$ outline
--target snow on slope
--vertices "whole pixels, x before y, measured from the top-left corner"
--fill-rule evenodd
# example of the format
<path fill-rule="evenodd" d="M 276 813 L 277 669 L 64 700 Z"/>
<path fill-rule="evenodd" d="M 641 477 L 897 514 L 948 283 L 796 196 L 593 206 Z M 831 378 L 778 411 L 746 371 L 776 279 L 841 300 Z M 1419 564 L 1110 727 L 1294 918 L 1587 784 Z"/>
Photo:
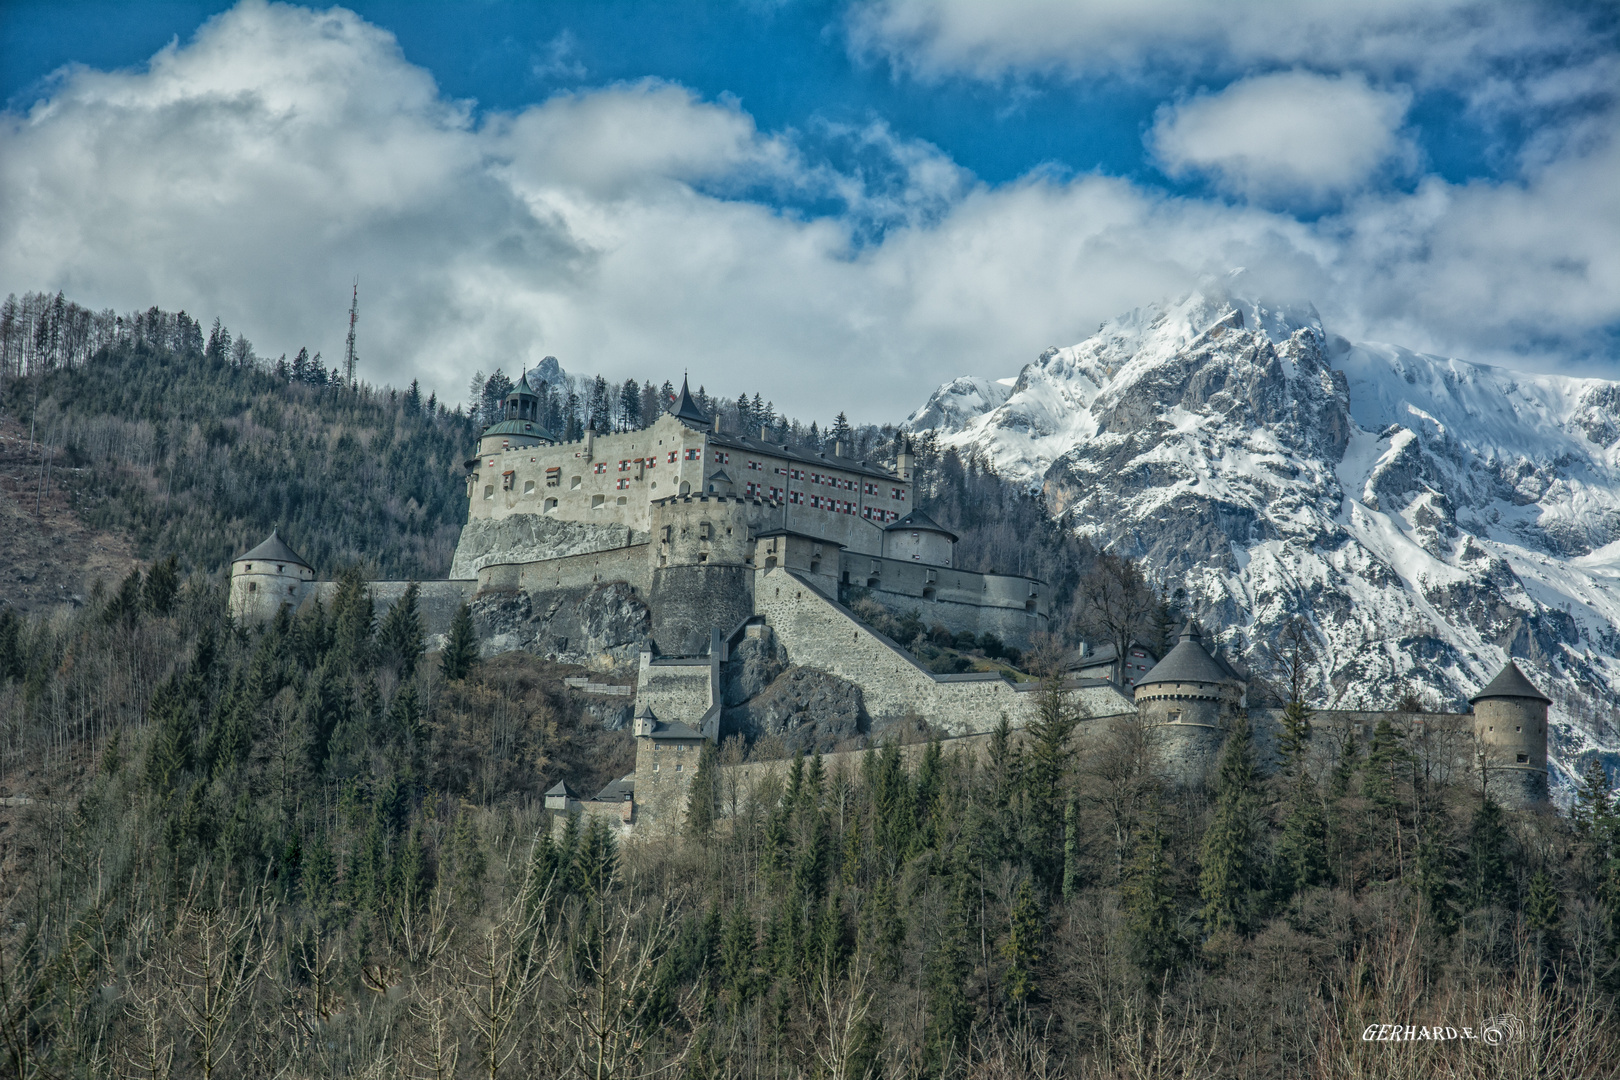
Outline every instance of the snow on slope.
<path fill-rule="evenodd" d="M 1522 660 L 1555 703 L 1553 757 L 1565 788 L 1593 753 L 1620 764 L 1620 465 L 1620 383 L 1522 373 L 1329 336 L 1313 308 L 1238 297 L 1216 288 L 1118 316 L 1075 347 L 1049 350 L 1023 369 L 1003 401 L 976 391 L 990 380 L 958 380 L 941 388 L 905 425 L 990 458 L 1004 475 L 1043 491 L 1052 512 L 1101 544 L 1140 557 L 1163 584 L 1185 589 L 1193 605 L 1236 646 L 1262 639 L 1294 611 L 1307 614 L 1320 632 L 1326 669 L 1322 697 L 1347 705 L 1385 705 L 1410 684 L 1438 703 L 1459 708 L 1511 655 Z"/>

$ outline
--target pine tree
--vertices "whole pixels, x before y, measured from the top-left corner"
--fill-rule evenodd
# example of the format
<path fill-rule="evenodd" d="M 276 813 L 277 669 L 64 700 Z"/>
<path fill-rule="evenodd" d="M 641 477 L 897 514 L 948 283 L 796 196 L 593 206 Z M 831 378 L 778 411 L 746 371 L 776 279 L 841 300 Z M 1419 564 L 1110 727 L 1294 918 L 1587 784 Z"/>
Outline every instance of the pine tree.
<path fill-rule="evenodd" d="M 720 793 L 717 781 L 717 762 L 714 745 L 706 741 L 701 748 L 697 770 L 689 784 L 685 824 L 687 835 L 697 841 L 706 841 L 711 837 L 716 819 Z"/>
<path fill-rule="evenodd" d="M 828 433 L 828 437 L 834 440 L 842 442 L 846 453 L 853 451 L 853 430 L 844 412 L 840 411 Z"/>
<path fill-rule="evenodd" d="M 1327 876 L 1327 822 L 1314 785 L 1307 774 L 1301 773 L 1293 786 L 1281 836 L 1277 842 L 1275 878 L 1278 900 L 1284 900 L 1301 890 L 1321 883 Z"/>
<path fill-rule="evenodd" d="M 1531 879 L 1525 909 L 1525 926 L 1539 935 L 1551 935 L 1557 931 L 1560 923 L 1558 892 L 1551 877 L 1543 867 L 1537 870 Z"/>
<path fill-rule="evenodd" d="M 720 976 L 723 988 L 729 995 L 734 1007 L 747 1004 L 753 995 L 756 946 L 756 927 L 744 901 L 738 900 L 733 906 L 726 922 L 720 949 Z"/>
<path fill-rule="evenodd" d="M 859 935 L 858 951 L 871 959 L 875 969 L 883 978 L 898 979 L 906 936 L 905 922 L 898 908 L 892 884 L 887 875 L 879 875 L 863 907 Z"/>
<path fill-rule="evenodd" d="M 1286 776 L 1294 776 L 1302 773 L 1305 767 L 1305 758 L 1311 733 L 1311 711 L 1305 702 L 1296 698 L 1289 701 L 1283 711 L 1278 741 L 1281 772 Z"/>
<path fill-rule="evenodd" d="M 1451 881 L 1449 861 L 1444 846 L 1432 837 L 1426 837 L 1419 844 L 1414 870 L 1418 895 L 1422 898 L 1426 912 L 1442 933 L 1449 933 L 1455 928 L 1456 916 L 1453 901 L 1455 891 Z"/>
<path fill-rule="evenodd" d="M 619 410 L 623 430 L 637 430 L 643 425 L 641 391 L 634 378 L 626 380 L 620 391 Z"/>
<path fill-rule="evenodd" d="M 396 666 L 402 680 L 411 678 L 425 648 L 425 635 L 418 607 L 419 587 L 415 581 L 407 585 L 402 597 L 391 607 L 379 626 L 377 640 L 379 650 L 386 661 Z"/>
<path fill-rule="evenodd" d="M 171 554 L 164 560 L 155 564 L 148 573 L 142 592 L 142 605 L 149 613 L 160 616 L 170 614 L 179 589 L 177 556 Z"/>
<path fill-rule="evenodd" d="M 1064 902 L 1070 901 L 1078 893 L 1080 876 L 1077 801 L 1072 795 L 1065 805 L 1064 822 L 1064 852 L 1061 895 Z"/>
<path fill-rule="evenodd" d="M 1584 773 L 1572 813 L 1576 830 L 1583 836 L 1589 836 L 1607 819 L 1613 814 L 1612 793 L 1607 771 L 1601 760 L 1594 756 Z"/>
<path fill-rule="evenodd" d="M 149 725 L 154 731 L 147 751 L 146 776 L 148 786 L 161 798 L 166 798 L 176 790 L 184 773 L 191 768 L 194 751 L 195 703 L 187 700 L 180 687 L 180 679 L 173 676 L 154 694 L 149 706 Z"/>
<path fill-rule="evenodd" d="M 1126 928 L 1130 938 L 1136 963 L 1151 977 L 1156 978 L 1172 965 L 1176 956 L 1175 903 L 1166 851 L 1167 840 L 1161 824 L 1158 802 L 1154 799 L 1136 832 L 1133 856 L 1124 876 L 1121 896 Z"/>
<path fill-rule="evenodd" d="M 447 646 L 441 656 L 441 663 L 445 679 L 451 681 L 462 679 L 468 675 L 478 660 L 478 642 L 471 615 L 470 605 L 462 603 L 451 625 Z"/>
<path fill-rule="evenodd" d="M 1487 798 L 1474 815 L 1470 829 L 1466 853 L 1465 901 L 1470 909 L 1506 903 L 1511 882 L 1510 870 L 1506 849 L 1508 834 L 1502 810 L 1494 800 Z"/>
<path fill-rule="evenodd" d="M 1256 875 L 1256 840 L 1254 822 L 1256 796 L 1251 737 L 1247 719 L 1239 717 L 1228 734 L 1218 770 L 1214 816 L 1203 840 L 1200 895 L 1204 902 L 1202 917 L 1211 934 L 1227 931 L 1241 933 L 1247 928 L 1253 911 L 1253 888 Z"/>
<path fill-rule="evenodd" d="M 1007 963 L 1004 983 L 1008 997 L 1017 1009 L 1026 1005 L 1036 993 L 1034 969 L 1042 959 L 1043 914 L 1037 901 L 1030 881 L 1027 877 L 1021 884 L 1012 909 L 1008 937 L 1002 948 L 1002 954 Z"/>
<path fill-rule="evenodd" d="M 939 928 L 925 968 L 925 991 L 928 1008 L 925 1036 L 933 1071 L 943 1073 L 947 1064 L 959 1060 L 964 1053 L 972 1019 L 972 1007 L 967 998 L 967 984 L 971 969 L 968 948 L 977 898 L 970 875 L 958 866 L 953 876 L 952 899 L 943 923 Z"/>
<path fill-rule="evenodd" d="M 1336 800 L 1344 798 L 1348 794 L 1355 771 L 1359 764 L 1359 747 L 1353 731 L 1347 732 L 1330 777 L 1329 786 L 1329 796 Z"/>
<path fill-rule="evenodd" d="M 25 677 L 27 669 L 22 637 L 23 621 L 11 607 L 0 608 L 0 684 L 10 681 L 20 681 Z"/>

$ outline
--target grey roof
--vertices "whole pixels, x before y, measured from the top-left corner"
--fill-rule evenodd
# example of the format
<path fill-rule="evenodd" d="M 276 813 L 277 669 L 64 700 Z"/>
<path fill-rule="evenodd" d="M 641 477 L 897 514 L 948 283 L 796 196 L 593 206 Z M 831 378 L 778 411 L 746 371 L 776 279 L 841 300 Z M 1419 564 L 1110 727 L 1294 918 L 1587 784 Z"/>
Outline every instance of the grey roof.
<path fill-rule="evenodd" d="M 730 477 L 722 470 L 718 470 L 708 477 L 708 481 L 729 484 L 733 483 Z"/>
<path fill-rule="evenodd" d="M 892 523 L 886 527 L 885 531 L 909 530 L 922 530 L 938 532 L 950 537 L 952 542 L 957 541 L 957 536 L 937 523 L 921 509 L 913 509 L 897 521 Z"/>
<path fill-rule="evenodd" d="M 294 564 L 309 569 L 313 569 L 307 562 L 280 539 L 277 530 L 275 528 L 268 538 L 233 561 L 238 562 L 251 560 L 258 561 Z"/>
<path fill-rule="evenodd" d="M 610 782 L 594 796 L 593 802 L 623 802 L 627 796 L 633 797 L 634 785 L 634 772 L 621 778 Z"/>
<path fill-rule="evenodd" d="M 560 780 L 558 783 L 544 793 L 545 796 L 562 796 L 569 799 L 577 800 L 579 795 L 564 781 Z"/>
<path fill-rule="evenodd" d="M 872 466 L 868 463 L 835 455 L 812 453 L 789 444 L 766 442 L 759 439 L 724 432 L 708 434 L 708 440 L 714 445 L 793 461 L 814 466 L 826 467 L 892 482 L 901 482 L 897 475 Z"/>
<path fill-rule="evenodd" d="M 1172 682 L 1228 683 L 1234 680 L 1225 667 L 1207 652 L 1200 641 L 1201 634 L 1196 623 L 1189 621 L 1183 629 L 1178 642 L 1153 668 L 1135 682 L 1137 687 Z"/>
<path fill-rule="evenodd" d="M 521 393 L 538 396 L 541 385 L 546 385 L 542 380 L 539 385 L 530 381 L 530 374 L 538 375 L 537 371 L 526 371 L 509 395 Z"/>
<path fill-rule="evenodd" d="M 704 739 L 703 733 L 680 721 L 673 721 L 667 722 L 657 721 L 654 725 L 654 729 L 650 736 L 653 740 L 674 739 L 686 740 Z"/>
<path fill-rule="evenodd" d="M 707 427 L 711 424 L 711 418 L 700 409 L 690 394 L 687 378 L 683 374 L 683 381 L 680 393 L 673 414 L 677 419 L 692 425 Z"/>
<path fill-rule="evenodd" d="M 1471 699 L 1470 703 L 1489 698 L 1524 698 L 1550 703 L 1551 699 L 1547 697 L 1534 686 L 1511 658 L 1504 668 L 1491 680 L 1489 684 Z"/>

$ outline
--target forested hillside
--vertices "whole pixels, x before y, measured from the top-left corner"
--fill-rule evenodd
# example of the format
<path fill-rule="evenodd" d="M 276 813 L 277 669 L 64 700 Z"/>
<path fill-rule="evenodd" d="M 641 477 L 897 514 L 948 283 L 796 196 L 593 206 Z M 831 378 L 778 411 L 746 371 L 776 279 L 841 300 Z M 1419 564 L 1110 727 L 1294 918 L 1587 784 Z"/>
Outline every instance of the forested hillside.
<path fill-rule="evenodd" d="M 69 363 L 34 363 L 27 376 L 6 381 L 0 407 L 34 433 L 59 481 L 71 485 L 79 515 L 93 527 L 128 533 L 145 558 L 174 552 L 188 568 L 216 570 L 278 526 L 313 564 L 328 571 L 362 562 L 380 576 L 394 579 L 443 577 L 466 513 L 462 461 L 476 436 L 470 420 L 394 390 L 345 386 L 322 369 L 319 382 L 290 366 L 262 363 L 217 327 L 206 341 L 197 322 L 155 310 L 123 323 L 91 356 Z"/>
<path fill-rule="evenodd" d="M 745 757 L 739 744 L 704 756 L 686 834 L 620 848 L 604 823 L 554 822 L 537 795 L 559 776 L 583 791 L 628 767 L 629 738 L 585 719 L 551 669 L 521 654 L 473 665 L 464 650 L 426 658 L 408 605 L 375 612 L 353 576 L 332 605 L 247 633 L 225 622 L 219 587 L 163 564 L 60 625 L 0 613 L 0 691 L 7 803 L 0 805 L 0 1072 L 17 1077 L 840 1077 L 1610 1077 L 1620 1065 L 1613 1002 L 1620 975 L 1620 818 L 1595 784 L 1572 817 L 1507 812 L 1440 768 L 1431 747 L 1384 724 L 1317 774 L 1292 755 L 1267 776 L 1240 725 L 1208 787 L 1176 792 L 1160 786 L 1152 738 L 1134 728 L 1080 757 L 1068 743 L 1075 720 L 1060 691 L 1048 688 L 1040 721 L 1023 733 L 997 732 L 981 754 L 933 741 L 847 760 L 795 759 L 773 775 L 720 767 Z M 1505 1031 L 1510 1041 L 1364 1042 L 1363 1031 L 1386 1025 Z"/>

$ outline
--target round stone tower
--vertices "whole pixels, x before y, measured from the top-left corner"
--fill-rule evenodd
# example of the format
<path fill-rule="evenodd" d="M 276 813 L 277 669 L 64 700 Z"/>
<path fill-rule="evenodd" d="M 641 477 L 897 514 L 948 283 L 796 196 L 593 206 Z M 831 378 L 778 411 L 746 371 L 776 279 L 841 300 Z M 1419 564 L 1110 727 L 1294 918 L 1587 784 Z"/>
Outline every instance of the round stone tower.
<path fill-rule="evenodd" d="M 670 497 L 651 504 L 652 543 L 648 546 L 652 567 L 649 602 L 652 612 L 651 636 L 659 651 L 666 655 L 701 656 L 709 651 L 712 629 L 728 634 L 753 613 L 753 522 L 766 510 L 758 499 L 703 494 Z"/>
<path fill-rule="evenodd" d="M 277 531 L 273 530 L 269 538 L 232 561 L 229 600 L 231 614 L 241 623 L 261 623 L 274 618 L 284 603 L 296 608 L 314 580 L 314 572 L 307 562 L 280 539 Z"/>
<path fill-rule="evenodd" d="M 1474 711 L 1474 728 L 1481 759 L 1478 765 L 1487 772 L 1490 793 L 1505 805 L 1522 806 L 1545 802 L 1548 797 L 1547 762 L 1547 732 L 1549 699 L 1537 689 L 1512 660 L 1470 701 Z"/>
<path fill-rule="evenodd" d="M 918 562 L 927 565 L 943 567 L 953 567 L 953 551 L 957 536 L 941 526 L 921 510 L 917 508 L 885 528 L 882 544 L 883 556 L 890 559 Z"/>
<path fill-rule="evenodd" d="M 1140 718 L 1155 734 L 1166 772 L 1180 783 L 1196 783 L 1204 778 L 1223 744 L 1225 720 L 1242 705 L 1243 683 L 1204 648 L 1198 623 L 1190 620 L 1181 630 L 1177 644 L 1135 684 L 1134 697 Z"/>

